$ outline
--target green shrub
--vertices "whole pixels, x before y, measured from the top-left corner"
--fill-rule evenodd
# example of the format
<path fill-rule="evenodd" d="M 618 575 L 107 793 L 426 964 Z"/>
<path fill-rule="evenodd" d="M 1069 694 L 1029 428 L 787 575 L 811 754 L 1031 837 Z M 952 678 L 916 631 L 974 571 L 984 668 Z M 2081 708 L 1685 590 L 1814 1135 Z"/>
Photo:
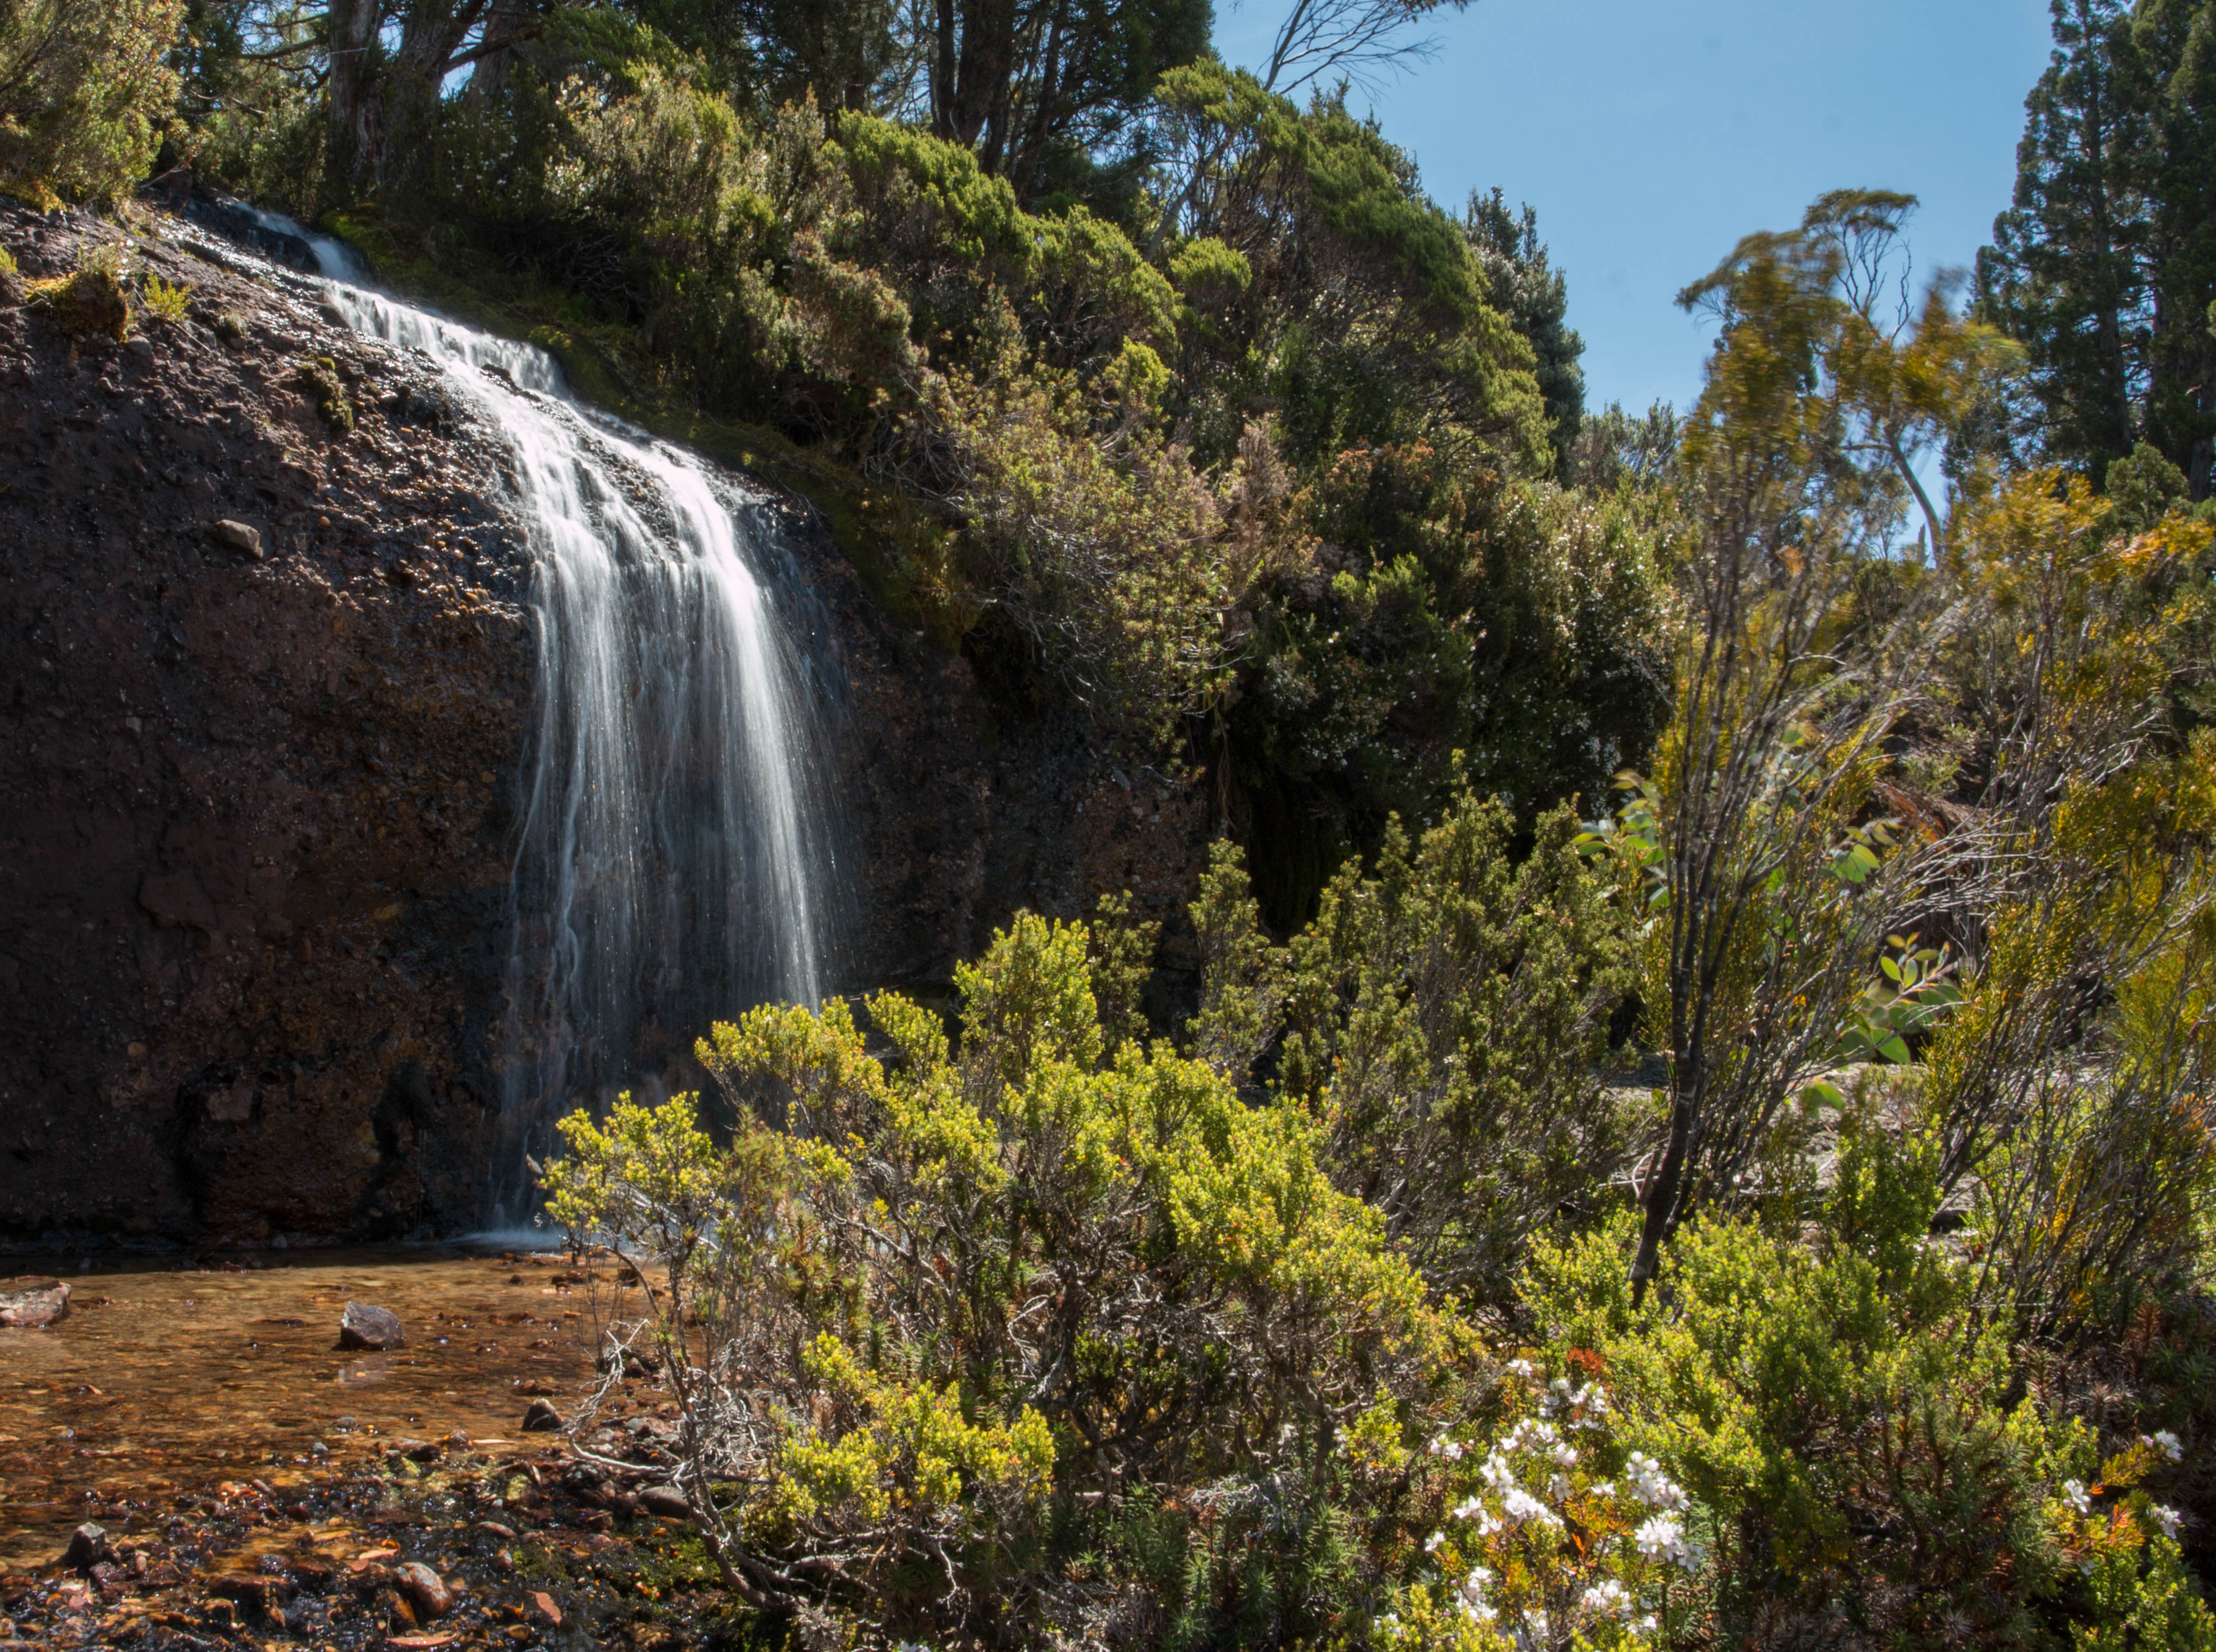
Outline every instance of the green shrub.
<path fill-rule="evenodd" d="M 1296 1104 L 1248 1106 L 1207 1066 L 1105 1036 L 1093 984 L 1102 973 L 1086 928 L 1022 914 L 957 980 L 966 1000 L 958 1047 L 934 1014 L 893 994 L 867 1003 L 884 1054 L 872 1054 L 846 1008 L 764 1007 L 715 1030 L 698 1052 L 737 1109 L 729 1149 L 695 1128 L 689 1097 L 653 1112 L 622 1105 L 603 1129 L 579 1115 L 563 1126 L 573 1153 L 551 1173 L 554 1214 L 580 1237 L 599 1233 L 674 1270 L 653 1314 L 619 1324 L 617 1340 L 685 1338 L 700 1376 L 671 1364 L 698 1444 L 685 1472 L 721 1563 L 767 1605 L 825 1600 L 887 1637 L 941 1637 L 1000 1624 L 1042 1646 L 1131 1600 L 1193 1637 L 1288 1639 L 1324 1632 L 1380 1583 L 1379 1554 L 1406 1539 L 1389 1516 L 1406 1486 L 1358 1465 L 1340 1441 L 1355 1416 L 1371 1413 L 1365 1453 L 1405 1428 L 1425 1438 L 1451 1400 L 1468 1332 L 1435 1310 L 1365 1207 L 1328 1186 L 1317 1124 Z"/>
<path fill-rule="evenodd" d="M 2022 1389 L 2005 1334 L 1975 1306 L 1976 1268 L 1927 1233 L 1936 1201 L 1936 1145 L 1891 1134 L 1871 1117 L 1850 1113 L 1841 1124 L 1834 1184 L 1803 1238 L 1796 1225 L 1720 1213 L 1680 1230 L 1646 1305 L 1634 1309 L 1627 1271 L 1635 1229 L 1628 1216 L 1600 1232 L 1536 1248 L 1526 1298 L 1548 1347 L 1606 1377 L 1626 1439 L 1671 1466 L 1693 1498 L 1687 1522 L 1709 1549 L 1715 1632 L 1728 1643 L 1753 1633 L 1927 1644 L 1942 1637 L 2005 1645 L 2034 1638 L 2037 1603 L 2062 1585 L 2066 1563 L 2047 1509 L 2078 1448 Z"/>
<path fill-rule="evenodd" d="M 27 285 L 27 302 L 40 307 L 65 335 L 80 337 L 105 336 L 120 341 L 127 335 L 132 314 L 126 289 L 112 267 L 86 267 L 70 276 L 34 280 Z"/>
<path fill-rule="evenodd" d="M 1466 794 L 1414 844 L 1394 822 L 1369 876 L 1350 861 L 1323 889 L 1318 918 L 1281 952 L 1264 945 L 1239 853 L 1220 843 L 1191 912 L 1204 961 L 1200 1014 L 1192 1025 L 1197 1052 L 1236 1080 L 1270 1052 L 1276 1093 L 1302 1103 L 1325 1127 L 1332 1179 L 1381 1213 L 1388 1232 L 1435 1287 L 1467 1301 L 1505 1305 L 1527 1243 L 1551 1223 L 1581 1207 L 1587 1219 L 1629 1154 L 1633 1122 L 1597 1079 L 1611 1019 L 1630 982 L 1628 916 L 1579 853 L 1576 815 L 1566 808 L 1543 815 L 1519 864 L 1512 813 Z"/>
<path fill-rule="evenodd" d="M 165 322 L 175 323 L 183 321 L 188 314 L 192 287 L 184 282 L 169 283 L 157 275 L 148 273 L 142 282 L 142 298 L 147 312 Z"/>

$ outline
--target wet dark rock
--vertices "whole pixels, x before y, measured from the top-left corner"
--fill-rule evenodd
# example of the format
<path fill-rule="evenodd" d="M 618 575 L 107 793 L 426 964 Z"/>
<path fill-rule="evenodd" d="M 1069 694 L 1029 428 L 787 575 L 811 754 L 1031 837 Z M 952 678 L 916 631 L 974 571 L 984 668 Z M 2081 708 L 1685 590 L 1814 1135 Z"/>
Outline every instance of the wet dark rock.
<path fill-rule="evenodd" d="M 186 198 L 183 212 L 191 220 L 252 249 L 255 253 L 305 273 L 317 273 L 320 267 L 313 249 L 304 237 L 268 224 L 254 209 L 236 200 L 197 192 Z"/>
<path fill-rule="evenodd" d="M 66 1317 L 71 1288 L 68 1283 L 47 1279 L 18 1278 L 0 1283 L 0 1327 L 35 1328 L 50 1324 Z"/>
<path fill-rule="evenodd" d="M 404 1332 L 398 1317 L 390 1310 L 372 1305 L 348 1302 L 344 1309 L 339 1335 L 340 1348 L 384 1351 L 404 1347 Z"/>
<path fill-rule="evenodd" d="M 686 1496 L 674 1486 L 658 1485 L 643 1488 L 637 1495 L 637 1502 L 649 1514 L 668 1519 L 690 1520 L 694 1513 Z"/>
<path fill-rule="evenodd" d="M 545 1398 L 534 1399 L 526 1412 L 521 1425 L 525 1432 L 559 1431 L 564 1423 L 559 1411 Z"/>
<path fill-rule="evenodd" d="M 65 1565 L 89 1573 L 94 1567 L 111 1558 L 111 1551 L 108 1532 L 98 1525 L 88 1522 L 78 1526 L 72 1534 L 64 1558 Z"/>

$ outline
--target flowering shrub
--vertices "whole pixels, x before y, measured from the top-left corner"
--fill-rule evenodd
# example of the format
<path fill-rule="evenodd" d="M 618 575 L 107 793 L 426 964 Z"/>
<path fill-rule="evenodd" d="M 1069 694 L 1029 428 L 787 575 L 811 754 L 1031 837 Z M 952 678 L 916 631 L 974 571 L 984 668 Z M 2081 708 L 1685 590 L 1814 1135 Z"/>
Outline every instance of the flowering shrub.
<path fill-rule="evenodd" d="M 2110 1648 L 2145 1647 L 2196 1652 L 2216 1647 L 2216 1619 L 2188 1574 L 2177 1540 L 2184 1522 L 2176 1510 L 2155 1500 L 2145 1482 L 2183 1458 L 2177 1435 L 2164 1429 L 2139 1439 L 2101 1463 L 2096 1478 L 2064 1477 L 2045 1513 L 2063 1557 L 2073 1563 L 2085 1590 L 2081 1617 L 2071 1627 L 2078 1652 L 2105 1652 Z M 2090 1435 L 2081 1428 L 2071 1429 L 2059 1459 L 2078 1469 L 2095 1453 Z"/>
<path fill-rule="evenodd" d="M 1606 1388 L 1597 1380 L 1541 1379 L 1537 1366 L 1519 1359 L 1508 1366 L 1516 1383 L 1507 1431 L 1482 1451 L 1443 1433 L 1428 1446 L 1444 1518 L 1422 1545 L 1427 1560 L 1415 1581 L 1376 1625 L 1385 1643 L 1406 1652 L 1433 1647 L 1476 1648 L 1512 1643 L 1521 1652 L 1567 1652 L 1574 1646 L 1622 1651 L 1658 1644 L 1675 1588 L 1686 1582 L 1700 1557 L 1685 1529 L 1689 1496 L 1655 1459 L 1616 1440 Z"/>

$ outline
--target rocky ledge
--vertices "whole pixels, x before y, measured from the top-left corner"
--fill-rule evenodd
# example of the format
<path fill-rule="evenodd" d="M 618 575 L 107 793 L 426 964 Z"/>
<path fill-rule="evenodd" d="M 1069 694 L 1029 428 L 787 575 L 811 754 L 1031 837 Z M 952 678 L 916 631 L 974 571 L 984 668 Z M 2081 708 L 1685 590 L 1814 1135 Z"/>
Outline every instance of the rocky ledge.
<path fill-rule="evenodd" d="M 354 336 L 323 306 L 318 286 L 169 212 L 142 209 L 132 228 L 0 202 L 0 243 L 21 272 L 0 281 L 0 543 L 7 623 L 0 634 L 0 1244 L 49 1248 L 120 1241 L 274 1244 L 445 1234 L 477 1227 L 494 1133 L 517 769 L 533 682 L 528 545 L 507 507 L 501 440 L 449 401 L 431 364 Z M 795 570 L 832 629 L 840 703 L 832 776 L 846 836 L 835 985 L 941 984 L 1018 905 L 1076 916 L 1105 889 L 1130 887 L 1150 916 L 1174 918 L 1202 856 L 1211 810 L 1206 781 L 1127 771 L 1073 724 L 982 692 L 968 663 L 888 623 L 803 501 L 779 498 Z M 157 279 L 174 313 L 165 320 L 142 297 L 122 337 L 97 280 L 53 286 L 86 269 Z"/>

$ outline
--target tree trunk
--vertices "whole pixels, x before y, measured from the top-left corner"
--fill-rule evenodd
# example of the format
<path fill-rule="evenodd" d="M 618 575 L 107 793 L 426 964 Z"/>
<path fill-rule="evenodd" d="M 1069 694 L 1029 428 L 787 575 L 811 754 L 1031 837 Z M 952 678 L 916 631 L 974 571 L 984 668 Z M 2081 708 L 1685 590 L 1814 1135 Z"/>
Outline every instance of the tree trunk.
<path fill-rule="evenodd" d="M 339 199 L 352 198 L 376 150 L 375 89 L 377 79 L 374 42 L 381 16 L 381 0 L 330 0 L 328 25 L 329 61 L 327 185 Z"/>
<path fill-rule="evenodd" d="M 951 104 L 951 138 L 964 145 L 974 147 L 997 108 L 1004 110 L 1013 64 L 1016 0 L 970 0 L 965 6 Z"/>

